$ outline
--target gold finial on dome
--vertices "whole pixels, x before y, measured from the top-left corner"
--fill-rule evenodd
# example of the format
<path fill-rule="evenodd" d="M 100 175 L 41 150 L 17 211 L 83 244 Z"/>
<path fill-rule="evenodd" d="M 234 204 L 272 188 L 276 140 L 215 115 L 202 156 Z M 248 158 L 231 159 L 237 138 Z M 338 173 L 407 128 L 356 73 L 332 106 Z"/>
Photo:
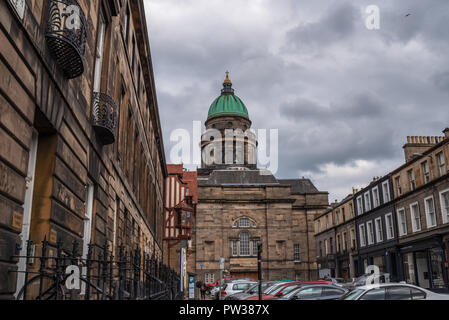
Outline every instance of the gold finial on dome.
<path fill-rule="evenodd" d="M 226 79 L 225 77 L 224 83 L 232 83 L 230 79 L 229 78 L 229 71 L 226 71 Z"/>

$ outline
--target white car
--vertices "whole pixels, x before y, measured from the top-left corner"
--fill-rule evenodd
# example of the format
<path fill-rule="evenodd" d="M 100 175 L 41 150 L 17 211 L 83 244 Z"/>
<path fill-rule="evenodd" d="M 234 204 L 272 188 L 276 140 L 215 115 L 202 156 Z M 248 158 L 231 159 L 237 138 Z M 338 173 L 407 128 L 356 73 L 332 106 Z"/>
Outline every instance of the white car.
<path fill-rule="evenodd" d="M 449 300 L 449 295 L 445 294 L 438 294 L 416 286 L 404 283 L 383 283 L 381 284 L 361 286 L 356 288 L 344 296 L 339 300 Z"/>
<path fill-rule="evenodd" d="M 223 285 L 222 291 L 221 294 L 221 298 L 223 299 L 227 296 L 242 292 L 246 290 L 250 287 L 257 283 L 258 282 L 250 281 L 244 281 L 240 280 L 239 282 L 238 280 Z"/>

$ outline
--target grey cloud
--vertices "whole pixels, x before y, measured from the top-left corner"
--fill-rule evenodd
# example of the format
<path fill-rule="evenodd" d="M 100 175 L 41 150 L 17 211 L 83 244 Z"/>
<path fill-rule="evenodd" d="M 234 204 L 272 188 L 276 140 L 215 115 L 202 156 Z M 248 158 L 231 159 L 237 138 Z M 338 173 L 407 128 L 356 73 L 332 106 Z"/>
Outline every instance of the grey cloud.
<path fill-rule="evenodd" d="M 346 2 L 333 5 L 319 21 L 307 23 L 301 23 L 287 33 L 287 38 L 291 47 L 298 49 L 310 45 L 317 45 L 328 44 L 339 41 L 350 36 L 354 30 L 354 21 L 357 15 L 356 8 L 351 4 Z"/>
<path fill-rule="evenodd" d="M 440 73 L 439 73 L 433 76 L 433 81 L 438 88 L 444 92 L 449 93 L 449 71 L 444 72 Z"/>
<path fill-rule="evenodd" d="M 445 0 L 376 0 L 321 0 L 307 1 L 287 0 L 283 1 L 265 0 L 258 2 L 228 0 L 225 5 L 219 0 L 192 0 L 181 2 L 191 9 L 175 19 L 171 15 L 172 10 L 179 12 L 180 0 L 145 0 L 157 91 L 166 152 L 170 152 L 169 136 L 173 129 L 182 128 L 191 130 L 193 120 L 206 120 L 209 105 L 219 95 L 225 71 L 229 70 L 238 96 L 246 103 L 254 128 L 279 128 L 279 178 L 296 177 L 301 171 L 322 175 L 321 166 L 331 162 L 352 167 L 357 160 L 372 160 L 379 164 L 368 174 L 380 175 L 388 172 L 403 161 L 402 148 L 406 135 L 440 135 L 443 128 L 449 125 L 447 97 L 449 90 L 449 31 L 447 27 L 449 2 Z M 346 195 L 354 184 L 366 185 L 368 176 L 359 176 L 326 183 L 325 175 L 319 181 L 331 194 L 330 199 L 340 198 Z M 363 6 L 377 3 L 381 10 L 381 30 L 369 31 L 364 27 Z M 205 4 L 212 9 L 213 13 L 204 9 Z"/>

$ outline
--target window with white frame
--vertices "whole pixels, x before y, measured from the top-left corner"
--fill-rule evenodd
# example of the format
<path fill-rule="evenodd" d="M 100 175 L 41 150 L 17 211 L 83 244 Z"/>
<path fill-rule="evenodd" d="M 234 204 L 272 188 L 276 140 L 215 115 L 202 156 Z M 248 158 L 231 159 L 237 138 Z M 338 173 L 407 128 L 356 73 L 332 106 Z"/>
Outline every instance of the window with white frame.
<path fill-rule="evenodd" d="M 357 200 L 357 205 L 358 215 L 362 214 L 364 212 L 363 207 L 363 203 L 362 196 L 358 196 L 360 197 L 357 197 L 356 202 Z"/>
<path fill-rule="evenodd" d="M 372 220 L 367 222 L 368 244 L 370 245 L 374 244 L 374 228 Z"/>
<path fill-rule="evenodd" d="M 376 219 L 375 219 L 376 237 L 376 239 L 378 243 L 383 241 L 383 235 L 382 218 L 380 217 Z"/>
<path fill-rule="evenodd" d="M 436 226 L 437 225 L 435 208 L 433 195 L 424 199 L 425 208 L 426 216 L 426 220 L 427 228 L 431 228 Z"/>
<path fill-rule="evenodd" d="M 370 211 L 371 209 L 371 203 L 370 194 L 371 193 L 367 192 L 364 194 L 365 206 L 366 211 Z"/>
<path fill-rule="evenodd" d="M 351 241 L 351 248 L 354 249 L 356 248 L 356 238 L 355 229 L 351 229 L 350 231 Z"/>
<path fill-rule="evenodd" d="M 430 175 L 428 161 L 426 161 L 421 164 L 423 177 L 424 183 L 428 183 L 430 180 Z"/>
<path fill-rule="evenodd" d="M 389 214 L 385 215 L 386 228 L 387 234 L 387 239 L 389 240 L 394 238 L 394 231 L 393 218 L 393 214 L 391 213 L 387 213 Z"/>
<path fill-rule="evenodd" d="M 415 178 L 413 169 L 412 169 L 408 171 L 408 175 L 409 181 L 410 190 L 413 191 L 416 187 Z"/>
<path fill-rule="evenodd" d="M 249 256 L 250 254 L 250 244 L 249 233 L 247 232 L 241 232 L 240 235 L 240 256 Z"/>
<path fill-rule="evenodd" d="M 405 208 L 401 208 L 397 210 L 398 222 L 399 235 L 402 236 L 406 235 L 407 233 L 407 224 Z"/>
<path fill-rule="evenodd" d="M 416 202 L 410 205 L 410 211 L 412 224 L 412 228 L 413 232 L 421 231 L 421 219 L 420 215 L 419 206 L 418 202 Z"/>
<path fill-rule="evenodd" d="M 399 176 L 395 178 L 396 187 L 397 195 L 397 196 L 401 196 L 402 194 L 402 190 L 400 177 Z"/>
<path fill-rule="evenodd" d="M 387 203 L 387 202 L 391 201 L 390 194 L 389 181 L 387 180 L 382 183 L 383 201 L 383 203 Z"/>
<path fill-rule="evenodd" d="M 103 12 L 101 12 L 100 16 L 99 27 L 98 25 L 97 44 L 95 49 L 96 51 L 95 60 L 94 79 L 93 88 L 95 92 L 100 92 L 101 88 L 101 77 L 102 69 L 104 54 L 104 48 L 105 36 L 106 24 Z"/>
<path fill-rule="evenodd" d="M 232 243 L 232 256 L 238 256 L 238 242 L 237 240 L 233 240 Z"/>
<path fill-rule="evenodd" d="M 300 252 L 301 254 L 300 249 L 300 245 L 298 244 L 294 244 L 294 261 L 297 262 L 301 261 Z"/>
<path fill-rule="evenodd" d="M 206 273 L 205 276 L 205 283 L 207 284 L 211 284 L 215 282 L 214 279 L 214 274 L 212 273 Z"/>
<path fill-rule="evenodd" d="M 372 189 L 373 199 L 373 207 L 375 208 L 379 206 L 380 206 L 380 200 L 378 187 L 377 186 Z"/>
<path fill-rule="evenodd" d="M 440 193 L 440 198 L 442 217 L 443 223 L 449 223 L 449 189 L 445 190 Z"/>
<path fill-rule="evenodd" d="M 445 175 L 447 171 L 446 169 L 444 153 L 442 152 L 441 152 L 437 154 L 437 159 L 439 170 L 440 176 Z"/>
<path fill-rule="evenodd" d="M 362 247 L 366 246 L 366 231 L 365 226 L 366 225 L 362 224 L 360 226 L 359 224 L 360 241 L 360 246 Z"/>
<path fill-rule="evenodd" d="M 258 254 L 258 248 L 259 240 L 253 240 L 251 241 L 252 245 L 252 254 L 253 256 L 257 256 Z"/>

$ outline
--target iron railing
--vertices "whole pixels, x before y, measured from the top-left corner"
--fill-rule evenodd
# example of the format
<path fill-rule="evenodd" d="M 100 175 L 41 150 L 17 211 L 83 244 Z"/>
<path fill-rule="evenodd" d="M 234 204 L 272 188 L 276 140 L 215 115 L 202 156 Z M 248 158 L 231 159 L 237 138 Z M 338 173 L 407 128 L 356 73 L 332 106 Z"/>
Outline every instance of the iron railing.
<path fill-rule="evenodd" d="M 96 133 L 103 145 L 111 144 L 115 142 L 115 136 L 117 117 L 117 108 L 112 98 L 106 94 L 97 92 L 93 92 L 93 103 L 92 124 L 94 129 Z"/>
<path fill-rule="evenodd" d="M 55 59 L 57 63 L 63 71 L 65 76 L 70 79 L 80 76 L 84 71 L 84 57 L 87 34 L 86 29 L 87 25 L 85 16 L 81 8 L 76 0 L 48 0 L 47 9 L 47 16 L 45 32 L 46 41 L 49 49 L 52 55 Z"/>
<path fill-rule="evenodd" d="M 31 240 L 27 242 L 26 255 L 17 258 L 25 259 L 26 265 L 24 286 L 17 292 L 16 299 L 21 300 L 169 300 L 182 299 L 182 292 L 180 292 L 180 277 L 175 271 L 167 267 L 154 257 L 142 252 L 138 246 L 131 252 L 126 252 L 123 245 L 118 246 L 118 256 L 116 260 L 106 244 L 102 248 L 92 244 L 88 244 L 88 251 L 86 257 L 81 256 L 78 242 L 74 242 L 69 252 L 63 248 L 62 241 L 58 241 L 56 246 L 52 246 L 45 238 L 37 249 Z"/>

